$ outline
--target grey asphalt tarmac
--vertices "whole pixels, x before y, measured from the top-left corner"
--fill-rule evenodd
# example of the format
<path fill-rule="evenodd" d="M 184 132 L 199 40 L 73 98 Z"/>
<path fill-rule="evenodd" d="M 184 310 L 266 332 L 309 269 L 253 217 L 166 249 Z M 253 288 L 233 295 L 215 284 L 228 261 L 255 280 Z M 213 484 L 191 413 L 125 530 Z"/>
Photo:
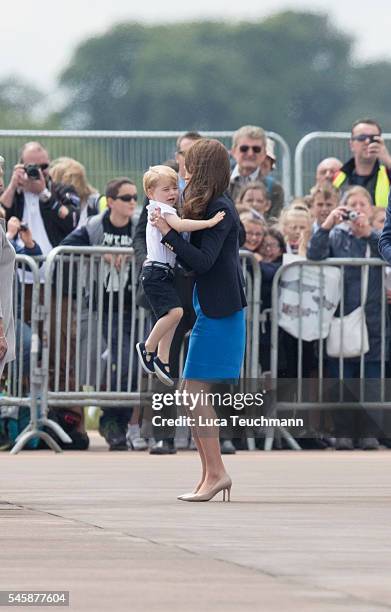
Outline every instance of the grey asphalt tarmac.
<path fill-rule="evenodd" d="M 223 504 L 221 496 L 208 503 L 189 503 L 178 501 L 175 496 L 191 489 L 198 476 L 199 465 L 195 452 L 183 451 L 176 455 L 160 457 L 134 452 L 109 453 L 99 437 L 93 436 L 92 450 L 85 452 L 70 452 L 56 455 L 49 451 L 23 452 L 17 456 L 0 455 L 0 590 L 70 590 L 70 610 L 112 612 L 129 610 L 176 611 L 231 611 L 370 612 L 391 610 L 391 480 L 390 476 L 391 452 L 367 452 L 303 451 L 243 452 L 227 457 L 226 463 L 233 480 L 232 502 Z"/>

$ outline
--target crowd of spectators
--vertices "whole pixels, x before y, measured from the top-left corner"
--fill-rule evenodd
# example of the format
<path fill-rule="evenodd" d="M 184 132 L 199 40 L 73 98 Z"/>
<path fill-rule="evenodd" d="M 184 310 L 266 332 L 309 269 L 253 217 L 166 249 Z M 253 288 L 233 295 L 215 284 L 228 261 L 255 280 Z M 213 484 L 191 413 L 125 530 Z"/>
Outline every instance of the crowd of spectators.
<path fill-rule="evenodd" d="M 378 243 L 385 216 L 391 177 L 391 157 L 384 143 L 379 124 L 368 118 L 353 123 L 350 144 L 352 158 L 345 162 L 331 157 L 319 161 L 311 190 L 305 197 L 286 202 L 283 188 L 272 173 L 279 162 L 275 154 L 275 144 L 259 126 L 243 126 L 234 133 L 231 150 L 232 168 L 229 192 L 236 205 L 241 224 L 240 247 L 252 253 L 261 268 L 261 321 L 259 354 L 260 374 L 264 377 L 270 370 L 270 331 L 271 291 L 274 275 L 283 262 L 284 254 L 318 260 L 330 257 L 379 257 Z M 51 161 L 47 150 L 38 141 L 24 144 L 8 185 L 3 184 L 4 159 L 0 157 L 0 212 L 7 220 L 7 235 L 18 253 L 46 256 L 57 245 L 79 246 L 134 247 L 137 278 L 146 256 L 147 197 L 139 209 L 137 187 L 130 177 L 116 177 L 109 181 L 103 194 L 90 185 L 83 165 L 75 159 L 64 157 Z M 122 409 L 114 407 L 103 407 L 99 430 L 111 450 L 147 449 L 154 454 L 175 453 L 177 448 L 191 447 L 192 442 L 188 432 L 149 430 L 149 443 L 141 431 L 142 415 L 137 409 Z M 117 355 L 122 354 L 121 390 L 126 388 L 130 352 L 135 350 L 126 341 L 130 332 L 132 267 L 123 255 L 105 255 L 105 263 L 111 271 L 105 278 L 105 289 L 111 291 L 125 279 L 124 332 L 118 340 L 119 308 L 117 299 L 108 318 L 108 302 L 103 300 L 103 333 L 105 344 L 111 347 L 111 367 L 116 378 Z M 368 283 L 368 297 L 365 308 L 369 337 L 369 350 L 365 355 L 364 377 L 380 378 L 381 293 L 383 289 L 381 268 L 370 268 Z M 181 347 L 195 320 L 192 304 L 194 276 L 177 262 L 174 281 L 185 312 L 175 334 L 170 353 L 170 373 L 175 378 L 179 376 Z M 84 408 L 55 410 L 57 420 L 70 432 L 73 442 L 70 448 L 87 449 L 89 441 L 84 422 Z M 196 132 L 187 132 L 177 139 L 175 158 L 163 162 L 177 171 L 180 196 L 179 212 L 185 183 L 185 153 L 201 135 Z M 297 372 L 298 340 L 281 331 L 279 377 L 295 378 Z M 359 306 L 361 297 L 361 273 L 359 268 L 346 268 L 343 291 L 346 315 Z M 25 347 L 30 345 L 31 279 L 25 274 L 23 278 L 24 314 L 17 341 Z M 380 440 L 374 435 L 354 440 L 347 425 L 345 434 L 336 441 L 336 448 L 351 449 L 356 444 L 365 450 L 378 448 Z M 303 342 L 303 377 L 315 376 L 319 360 L 313 343 Z M 344 359 L 344 377 L 360 378 L 360 359 Z M 326 376 L 339 377 L 339 359 L 325 359 Z M 240 441 L 225 437 L 221 442 L 222 453 L 235 453 Z M 60 299 L 63 321 L 72 296 L 57 296 L 53 286 L 53 299 Z M 138 307 L 148 308 L 139 283 L 136 298 Z M 65 376 L 64 350 L 60 353 L 61 378 Z M 66 343 L 67 325 L 61 325 L 61 341 Z M 42 284 L 46 267 L 43 263 L 40 268 Z M 391 290 L 387 290 L 387 300 L 391 304 Z M 355 211 L 355 218 L 349 218 L 349 211 Z M 53 349 L 51 369 L 56 357 Z M 73 382 L 71 369 L 67 375 Z"/>

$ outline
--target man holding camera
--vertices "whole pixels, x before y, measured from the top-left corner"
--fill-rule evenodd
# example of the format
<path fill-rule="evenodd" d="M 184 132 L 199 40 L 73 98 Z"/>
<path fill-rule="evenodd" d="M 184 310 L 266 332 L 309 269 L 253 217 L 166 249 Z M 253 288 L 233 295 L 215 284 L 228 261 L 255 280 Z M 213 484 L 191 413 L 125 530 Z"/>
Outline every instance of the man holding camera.
<path fill-rule="evenodd" d="M 23 238 L 28 231 L 32 239 L 41 249 L 43 257 L 47 255 L 76 227 L 79 216 L 78 206 L 72 198 L 76 195 L 74 189 L 70 186 L 50 183 L 49 168 L 50 161 L 47 150 L 38 142 L 28 142 L 22 147 L 19 163 L 15 165 L 9 185 L 1 196 L 0 203 L 5 207 L 7 222 L 11 220 L 11 229 L 19 219 L 19 226 L 15 236 L 16 246 L 23 246 Z M 26 324 L 30 326 L 31 320 L 32 288 L 33 278 L 31 273 L 27 271 L 19 277 L 24 286 L 23 318 Z M 60 360 L 61 377 L 65 377 L 65 357 L 62 353 Z M 53 379 L 55 355 L 55 351 L 53 346 L 50 367 L 51 378 Z M 66 313 L 67 305 L 67 297 L 60 296 L 62 313 Z M 40 273 L 42 288 L 44 281 L 45 267 L 41 264 Z M 56 301 L 56 292 L 53 288 L 52 297 L 52 308 L 54 313 Z M 61 335 L 66 336 L 66 317 L 62 317 L 65 322 L 61 327 Z M 88 447 L 88 440 L 82 440 L 82 448 Z M 52 328 L 54 329 L 55 319 L 53 315 L 52 320 Z"/>
<path fill-rule="evenodd" d="M 334 186 L 344 193 L 350 186 L 356 185 L 364 187 L 371 195 L 375 206 L 386 207 L 388 203 L 388 197 L 391 181 L 391 156 L 384 142 L 380 125 L 372 119 L 360 119 L 353 124 L 351 131 L 350 148 L 354 156 L 343 165 L 333 182 Z"/>
<path fill-rule="evenodd" d="M 53 187 L 49 190 L 49 154 L 39 142 L 29 142 L 23 146 L 20 157 L 20 162 L 15 165 L 10 183 L 1 197 L 1 203 L 7 211 L 7 220 L 12 216 L 16 217 L 29 227 L 36 242 L 40 245 L 43 255 L 46 255 L 66 237 L 77 224 L 78 212 L 61 188 L 56 191 Z"/>

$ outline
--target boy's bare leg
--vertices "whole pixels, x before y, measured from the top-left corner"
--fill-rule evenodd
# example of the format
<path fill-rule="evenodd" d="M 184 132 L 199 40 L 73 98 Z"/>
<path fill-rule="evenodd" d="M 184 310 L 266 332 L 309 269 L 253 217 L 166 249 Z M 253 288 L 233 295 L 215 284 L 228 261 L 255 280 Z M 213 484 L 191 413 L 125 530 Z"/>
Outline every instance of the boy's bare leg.
<path fill-rule="evenodd" d="M 166 333 L 161 339 L 158 345 L 157 357 L 164 363 L 168 363 L 169 361 L 170 350 L 173 338 L 180 319 L 178 319 L 174 324 L 174 326 L 166 332 Z"/>
<path fill-rule="evenodd" d="M 157 348 L 159 343 L 164 336 L 168 332 L 173 328 L 175 332 L 176 327 L 183 315 L 183 309 L 179 307 L 172 309 L 165 315 L 157 321 L 150 333 L 145 343 L 145 347 L 148 352 L 155 352 Z M 167 359 L 168 362 L 168 356 Z"/>

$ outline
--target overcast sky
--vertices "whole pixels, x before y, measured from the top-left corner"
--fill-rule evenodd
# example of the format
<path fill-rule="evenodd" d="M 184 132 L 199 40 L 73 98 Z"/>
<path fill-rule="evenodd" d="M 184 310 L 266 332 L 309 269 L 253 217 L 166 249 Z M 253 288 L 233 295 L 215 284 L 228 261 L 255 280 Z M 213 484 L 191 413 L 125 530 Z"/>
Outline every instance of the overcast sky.
<path fill-rule="evenodd" d="M 0 65 L 0 77 L 15 74 L 25 77 L 47 91 L 54 90 L 56 76 L 71 58 L 74 48 L 84 39 L 103 32 L 116 22 L 136 20 L 145 22 L 180 21 L 194 19 L 256 20 L 286 8 L 328 12 L 332 20 L 343 30 L 356 34 L 358 39 L 357 56 L 361 59 L 391 59 L 391 46 L 390 25 L 391 5 L 390 0 L 373 0 L 367 5 L 367 10 L 356 0 L 299 0 L 242 0 L 228 4 L 227 0 L 198 0 L 194 3 L 182 0 L 149 0 L 142 2 L 127 0 L 40 0 L 36 2 L 31 0 L 3 0 L 0 23 L 1 56 Z"/>

